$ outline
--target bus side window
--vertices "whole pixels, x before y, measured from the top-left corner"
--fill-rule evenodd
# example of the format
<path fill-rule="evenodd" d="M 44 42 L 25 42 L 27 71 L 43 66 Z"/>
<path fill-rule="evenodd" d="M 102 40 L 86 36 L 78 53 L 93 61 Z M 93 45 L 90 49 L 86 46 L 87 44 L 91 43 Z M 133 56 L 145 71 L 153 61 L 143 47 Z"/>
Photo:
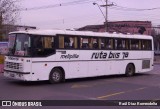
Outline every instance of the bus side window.
<path fill-rule="evenodd" d="M 143 49 L 142 48 L 142 42 L 143 41 L 139 40 L 139 50 Z"/>
<path fill-rule="evenodd" d="M 77 37 L 73 37 L 73 40 L 72 47 L 76 49 L 78 48 L 78 38 Z"/>
<path fill-rule="evenodd" d="M 109 49 L 113 49 L 113 39 L 109 38 L 106 38 L 106 48 Z"/>
<path fill-rule="evenodd" d="M 123 46 L 122 48 L 122 39 L 118 39 L 118 49 L 121 50 L 122 50 Z"/>
<path fill-rule="evenodd" d="M 54 42 L 53 37 L 44 37 L 44 42 L 43 40 L 44 44 L 44 48 L 52 48 L 53 46 L 53 40 Z"/>
<path fill-rule="evenodd" d="M 125 49 L 128 50 L 130 49 L 130 42 L 129 44 L 130 40 L 126 39 L 125 40 Z"/>
<path fill-rule="evenodd" d="M 41 36 L 38 36 L 34 38 L 34 43 L 33 43 L 35 48 L 42 48 L 43 44 L 42 46 L 42 41 Z"/>
<path fill-rule="evenodd" d="M 87 48 L 92 49 L 93 47 L 93 38 L 88 38 L 88 43 L 89 47 Z"/>
<path fill-rule="evenodd" d="M 139 50 L 140 46 L 139 45 L 139 40 L 133 39 L 131 39 L 131 50 Z"/>
<path fill-rule="evenodd" d="M 145 50 L 152 50 L 151 40 L 142 40 L 142 49 Z"/>
<path fill-rule="evenodd" d="M 120 40 L 122 41 L 122 50 L 129 50 L 129 40 L 125 39 Z"/>
<path fill-rule="evenodd" d="M 68 39 L 70 40 L 69 46 L 71 46 L 69 48 L 73 49 L 77 49 L 78 47 L 78 41 L 77 37 L 72 36 Z"/>
<path fill-rule="evenodd" d="M 120 50 L 122 49 L 122 39 L 115 39 L 115 49 Z"/>
<path fill-rule="evenodd" d="M 93 42 L 92 40 L 93 44 L 93 49 L 98 49 L 99 47 L 99 42 L 98 38 L 93 38 Z"/>
<path fill-rule="evenodd" d="M 64 48 L 64 36 L 59 36 L 59 48 Z"/>
<path fill-rule="evenodd" d="M 109 48 L 112 49 L 114 48 L 114 46 L 113 43 L 114 45 L 113 39 L 109 39 Z"/>
<path fill-rule="evenodd" d="M 72 49 L 77 49 L 78 47 L 78 38 L 75 36 L 59 36 L 59 48 Z"/>
<path fill-rule="evenodd" d="M 152 45 L 151 40 L 148 40 L 148 50 L 152 50 Z"/>
<path fill-rule="evenodd" d="M 84 38 L 80 38 L 80 48 L 83 48 L 81 49 L 86 48 L 85 45 L 86 39 Z"/>
<path fill-rule="evenodd" d="M 68 36 L 64 37 L 64 48 L 70 48 L 71 44 L 70 46 L 70 37 L 66 37 Z"/>
<path fill-rule="evenodd" d="M 81 39 L 80 48 L 84 49 L 88 49 L 89 47 L 89 40 L 90 39 L 86 38 L 81 37 Z"/>
<path fill-rule="evenodd" d="M 101 38 L 100 37 L 99 42 L 100 49 L 105 49 L 106 47 L 106 43 L 105 38 Z"/>
<path fill-rule="evenodd" d="M 101 38 L 100 37 L 99 42 L 100 46 L 99 44 L 100 49 L 105 49 L 106 47 L 106 42 L 105 38 Z"/>
<path fill-rule="evenodd" d="M 37 36 L 34 40 L 33 45 L 34 43 L 35 50 L 32 52 L 34 52 L 34 56 L 40 56 L 41 57 L 50 55 L 55 53 L 54 42 L 54 37 L 52 36 Z M 28 46 L 27 44 L 26 46 Z"/>

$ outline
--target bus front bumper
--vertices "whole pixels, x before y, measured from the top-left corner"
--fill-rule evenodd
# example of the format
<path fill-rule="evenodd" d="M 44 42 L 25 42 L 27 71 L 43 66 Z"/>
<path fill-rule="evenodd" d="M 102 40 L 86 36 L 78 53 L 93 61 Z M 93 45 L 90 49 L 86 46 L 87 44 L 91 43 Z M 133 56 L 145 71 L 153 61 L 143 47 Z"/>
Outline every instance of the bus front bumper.
<path fill-rule="evenodd" d="M 28 81 L 26 77 L 26 76 L 30 74 L 30 72 L 20 72 L 7 70 L 4 69 L 4 76 L 10 78 L 20 80 Z"/>

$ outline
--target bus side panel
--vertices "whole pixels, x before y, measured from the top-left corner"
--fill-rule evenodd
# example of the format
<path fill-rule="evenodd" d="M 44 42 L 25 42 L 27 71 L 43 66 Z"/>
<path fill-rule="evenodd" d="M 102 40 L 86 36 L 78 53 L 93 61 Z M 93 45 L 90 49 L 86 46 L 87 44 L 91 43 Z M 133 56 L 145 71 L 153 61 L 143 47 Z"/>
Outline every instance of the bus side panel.
<path fill-rule="evenodd" d="M 28 81 L 32 81 L 33 80 L 32 73 L 32 59 L 30 58 L 24 58 L 23 62 L 24 60 L 23 65 L 24 69 L 23 72 L 29 72 L 31 73 L 23 76 L 25 77 L 24 80 Z"/>
<path fill-rule="evenodd" d="M 55 55 L 45 58 L 33 58 L 32 61 L 32 79 L 35 80 L 48 80 L 49 79 L 49 75 L 52 69 L 56 66 L 58 65 L 56 64 L 58 63 L 54 62 L 55 58 Z"/>
<path fill-rule="evenodd" d="M 93 51 L 87 50 L 80 50 L 79 55 L 80 56 L 79 61 L 80 59 L 79 64 L 79 73 L 78 73 L 80 77 L 90 77 L 89 65 L 91 60 L 92 52 Z"/>
<path fill-rule="evenodd" d="M 61 62 L 57 62 L 57 65 L 53 67 L 61 67 L 64 71 L 65 75 L 65 79 L 68 78 L 70 77 L 68 76 L 72 76 L 70 73 L 70 72 L 69 68 L 70 70 L 69 66 L 69 62 L 65 61 L 67 62 L 63 62 L 59 61 Z"/>
<path fill-rule="evenodd" d="M 108 69 L 106 68 L 109 68 L 107 64 L 106 65 L 107 60 L 105 59 L 101 59 L 100 54 L 98 54 L 102 52 L 102 50 L 81 50 L 80 53 L 80 59 L 79 68 L 81 76 L 79 77 L 91 77 L 105 75 L 109 72 L 105 71 Z"/>
<path fill-rule="evenodd" d="M 35 73 L 32 75 L 32 79 L 35 80 L 48 80 L 49 79 L 49 75 L 51 71 L 54 66 L 57 66 L 57 64 L 52 62 L 51 64 L 51 62 L 49 63 L 45 62 L 47 63 L 43 62 L 45 63 L 33 63 L 32 66 L 32 73 Z"/>
<path fill-rule="evenodd" d="M 125 74 L 126 69 L 127 65 L 131 63 L 132 64 L 135 66 L 135 72 L 139 72 L 142 71 L 142 60 L 143 56 L 142 55 L 142 51 L 122 51 L 124 52 L 118 51 L 121 52 L 122 55 L 120 55 L 120 58 L 116 59 L 109 60 L 111 61 L 111 67 L 110 69 L 111 73 L 109 74 Z M 123 52 L 128 53 L 128 56 L 124 58 L 123 56 Z"/>
<path fill-rule="evenodd" d="M 49 76 L 49 68 L 45 66 L 45 63 L 32 63 L 32 80 L 48 80 L 48 76 L 49 78 L 48 74 Z"/>
<path fill-rule="evenodd" d="M 153 51 L 142 51 L 142 57 L 146 57 L 142 60 L 142 72 L 146 72 L 152 70 L 153 68 Z M 145 64 L 145 65 L 144 66 L 144 64 Z M 147 65 L 148 64 L 150 65 Z M 150 67 L 147 67 L 148 66 Z"/>
<path fill-rule="evenodd" d="M 66 79 L 75 78 L 89 77 L 88 70 L 88 62 L 87 61 L 73 62 L 75 61 L 71 62 L 67 62 L 69 63 L 67 68 L 64 68 L 65 72 L 65 77 Z"/>
<path fill-rule="evenodd" d="M 129 51 L 129 55 L 127 59 L 124 61 L 128 62 L 126 64 L 125 70 L 127 66 L 129 63 L 130 63 L 134 65 L 135 67 L 135 73 L 143 71 L 142 70 L 142 60 L 144 59 L 141 59 L 145 57 L 142 56 L 142 51 Z"/>
<path fill-rule="evenodd" d="M 106 75 L 108 72 L 106 70 L 108 66 L 106 66 L 106 61 L 102 61 L 104 60 L 100 61 L 90 61 L 89 64 L 89 70 L 88 75 L 89 77 L 96 76 Z"/>
<path fill-rule="evenodd" d="M 96 66 L 97 64 L 98 74 L 99 75 L 108 75 L 109 71 L 108 73 L 110 66 L 110 64 L 106 64 L 109 62 L 107 61 L 99 61 L 101 62 L 97 62 Z"/>
<path fill-rule="evenodd" d="M 116 74 L 123 74 L 123 73 L 125 70 L 125 65 L 123 61 L 113 60 L 114 61 L 110 61 L 110 67 L 108 75 L 109 73 L 109 75 Z"/>
<path fill-rule="evenodd" d="M 82 75 L 83 75 L 85 74 L 81 74 L 79 68 L 80 64 L 79 63 L 80 56 L 79 55 L 79 50 L 65 50 L 61 49 L 63 50 L 57 50 L 56 54 L 56 58 L 57 66 L 55 67 L 59 67 L 63 68 L 65 75 L 65 79 L 74 78 L 76 78 Z"/>
<path fill-rule="evenodd" d="M 68 62 L 69 66 L 68 64 L 68 68 L 67 72 L 65 68 L 65 75 L 66 79 L 71 78 L 78 78 L 76 77 L 80 76 L 79 66 L 79 62 L 75 61 L 70 61 Z"/>
<path fill-rule="evenodd" d="M 88 65 L 89 63 L 87 61 L 83 61 L 79 63 L 79 71 L 77 77 L 77 78 L 82 77 L 88 77 L 88 72 L 89 74 L 88 69 Z"/>

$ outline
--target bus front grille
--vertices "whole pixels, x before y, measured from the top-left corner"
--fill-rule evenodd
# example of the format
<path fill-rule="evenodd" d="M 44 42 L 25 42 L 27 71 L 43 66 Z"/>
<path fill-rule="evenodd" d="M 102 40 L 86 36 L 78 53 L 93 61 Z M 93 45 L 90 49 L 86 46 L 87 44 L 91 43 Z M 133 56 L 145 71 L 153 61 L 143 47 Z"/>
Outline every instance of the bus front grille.
<path fill-rule="evenodd" d="M 5 66 L 3 67 L 7 70 L 9 70 L 22 71 L 23 70 L 23 66 L 22 63 L 18 63 L 10 62 L 5 62 Z"/>

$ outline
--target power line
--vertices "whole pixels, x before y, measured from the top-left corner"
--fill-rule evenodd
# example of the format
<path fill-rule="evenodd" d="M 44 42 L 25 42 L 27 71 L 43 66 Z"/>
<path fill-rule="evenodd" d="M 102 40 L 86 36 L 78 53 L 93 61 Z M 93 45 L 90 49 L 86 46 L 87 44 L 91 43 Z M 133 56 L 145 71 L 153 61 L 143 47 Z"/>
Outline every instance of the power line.
<path fill-rule="evenodd" d="M 115 5 L 111 8 L 113 9 L 127 11 L 146 11 L 159 10 L 160 8 L 160 7 L 151 8 L 145 9 L 132 8 L 126 7 Z"/>
<path fill-rule="evenodd" d="M 158 19 L 156 19 L 160 16 L 159 15 L 151 12 L 152 11 L 145 13 L 142 11 L 132 11 L 132 13 L 129 12 L 128 14 L 127 11 L 123 11 L 123 10 L 116 9 L 116 11 L 112 12 L 110 16 L 112 16 L 112 18 L 120 18 L 121 17 L 127 19 L 125 18 L 131 19 L 129 18 L 133 19 L 131 18 L 137 16 L 140 16 L 138 17 L 137 18 L 136 20 L 141 20 L 154 21 L 158 21 Z M 113 9 L 113 7 L 110 7 L 110 9 Z M 128 17 L 125 17 L 126 16 Z"/>
<path fill-rule="evenodd" d="M 44 6 L 29 8 L 24 8 L 19 10 L 22 11 L 29 11 L 34 10 L 45 9 L 58 7 L 65 6 L 76 5 L 80 4 L 84 4 L 96 1 L 99 1 L 97 0 L 82 0 L 84 1 L 80 0 L 77 0 L 75 1 L 64 3 L 57 4 Z"/>
<path fill-rule="evenodd" d="M 43 6 L 28 8 L 24 8 L 19 11 L 30 11 L 35 10 L 46 9 L 58 7 L 67 6 L 76 5 L 89 3 L 93 2 L 92 3 L 96 1 L 101 1 L 103 4 L 103 1 L 101 0 L 76 0 L 72 1 L 63 3 L 59 2 L 59 4 L 56 4 Z M 135 12 L 134 11 L 138 13 L 138 12 L 142 13 L 140 12 L 147 11 L 156 10 L 160 9 L 160 7 L 153 8 L 143 9 L 131 8 L 127 7 L 119 6 L 115 3 L 111 2 L 114 4 L 112 8 L 111 6 L 110 9 L 116 10 L 127 11 L 131 11 Z M 83 22 L 81 20 L 83 17 L 83 16 L 78 19 L 80 19 L 79 22 Z M 85 22 L 88 21 L 86 22 L 90 22 L 90 20 L 87 20 L 91 18 L 88 18 L 86 21 L 83 21 Z M 142 17 L 147 17 L 147 15 L 146 15 Z M 124 14 L 121 16 L 125 16 Z M 71 23 L 69 22 L 67 21 L 67 23 Z M 127 15 L 129 14 L 124 13 Z M 129 16 L 132 15 L 131 13 Z M 143 18 L 142 18 L 140 19 L 145 19 Z M 156 19 L 154 20 L 159 20 L 157 19 Z M 93 17 L 92 19 L 94 20 Z M 119 18 L 118 16 L 117 18 Z M 78 22 L 77 20 L 76 22 Z"/>

